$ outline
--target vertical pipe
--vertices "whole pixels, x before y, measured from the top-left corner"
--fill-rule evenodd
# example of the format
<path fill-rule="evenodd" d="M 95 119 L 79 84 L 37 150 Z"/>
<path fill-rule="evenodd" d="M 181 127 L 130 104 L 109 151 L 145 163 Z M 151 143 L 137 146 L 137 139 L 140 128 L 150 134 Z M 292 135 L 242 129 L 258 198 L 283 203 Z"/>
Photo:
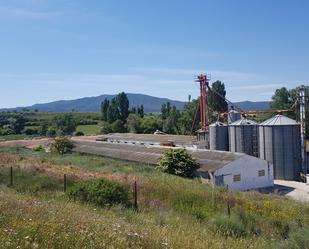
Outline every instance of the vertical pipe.
<path fill-rule="evenodd" d="M 302 172 L 305 174 L 307 174 L 306 157 L 306 136 L 305 117 L 305 86 L 302 85 L 300 88 L 299 94 L 300 104 L 300 113 L 301 131 L 301 156 Z"/>

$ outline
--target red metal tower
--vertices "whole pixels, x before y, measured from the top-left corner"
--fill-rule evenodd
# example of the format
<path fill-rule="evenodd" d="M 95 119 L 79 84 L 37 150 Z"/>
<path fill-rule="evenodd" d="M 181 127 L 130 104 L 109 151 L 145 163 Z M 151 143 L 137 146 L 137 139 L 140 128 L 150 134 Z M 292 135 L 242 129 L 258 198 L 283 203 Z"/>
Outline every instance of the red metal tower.
<path fill-rule="evenodd" d="M 202 130 L 206 130 L 207 120 L 207 98 L 206 91 L 208 87 L 209 89 L 209 80 L 207 76 L 208 75 L 202 74 L 198 76 L 197 77 L 196 82 L 199 82 L 200 84 L 200 108 L 201 122 L 202 126 L 201 128 Z"/>

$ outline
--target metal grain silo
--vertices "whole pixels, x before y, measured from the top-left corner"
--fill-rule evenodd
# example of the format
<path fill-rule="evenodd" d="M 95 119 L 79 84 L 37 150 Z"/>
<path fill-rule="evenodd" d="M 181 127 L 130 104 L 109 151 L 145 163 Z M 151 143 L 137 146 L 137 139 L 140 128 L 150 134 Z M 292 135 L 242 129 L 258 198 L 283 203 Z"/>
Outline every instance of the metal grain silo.
<path fill-rule="evenodd" d="M 209 125 L 209 134 L 210 150 L 217 150 L 228 151 L 228 127 L 224 123 L 218 122 L 212 123 L 214 124 Z"/>
<path fill-rule="evenodd" d="M 274 178 L 278 179 L 295 180 L 299 178 L 299 174 L 301 170 L 301 155 L 300 132 L 300 125 L 294 120 L 289 118 L 282 115 L 277 115 L 260 124 L 259 129 L 259 157 L 272 163 L 274 167 Z"/>
<path fill-rule="evenodd" d="M 229 124 L 241 119 L 241 117 L 240 113 L 235 110 L 234 111 L 233 109 L 229 111 L 228 114 L 228 124 Z"/>
<path fill-rule="evenodd" d="M 240 152 L 245 153 L 249 155 L 256 156 L 258 156 L 258 139 L 257 135 L 258 131 L 258 124 L 254 121 L 247 119 L 241 119 L 239 120 L 234 122 L 230 124 L 229 125 L 228 131 L 229 135 L 229 148 L 231 152 Z"/>

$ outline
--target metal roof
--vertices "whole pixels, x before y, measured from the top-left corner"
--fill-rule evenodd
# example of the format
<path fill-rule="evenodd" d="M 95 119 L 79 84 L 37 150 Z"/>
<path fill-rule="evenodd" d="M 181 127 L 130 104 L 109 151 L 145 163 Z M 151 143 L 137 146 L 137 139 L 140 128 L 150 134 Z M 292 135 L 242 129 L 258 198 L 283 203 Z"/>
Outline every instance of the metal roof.
<path fill-rule="evenodd" d="M 239 114 L 239 112 L 233 109 L 228 112 L 230 114 Z"/>
<path fill-rule="evenodd" d="M 225 126 L 227 125 L 221 122 L 218 121 L 214 123 L 209 125 L 210 126 Z"/>
<path fill-rule="evenodd" d="M 141 163 L 158 164 L 164 152 L 170 149 L 177 149 L 173 147 L 137 145 L 127 144 L 118 144 L 106 142 L 90 141 L 84 141 L 80 138 L 77 137 L 73 138 L 75 146 L 74 150 L 83 153 L 99 155 L 131 161 L 139 162 Z M 188 149 L 187 147 L 187 151 L 200 163 L 200 171 L 213 171 L 223 167 L 229 163 L 247 155 L 242 153 L 234 153 L 230 152 L 209 150 L 199 149 Z"/>
<path fill-rule="evenodd" d="M 102 135 L 98 137 L 98 140 L 117 141 L 128 141 L 132 142 L 137 141 L 149 143 L 156 143 L 173 142 L 176 144 L 192 144 L 196 142 L 197 140 L 195 136 L 179 135 L 171 135 L 151 134 L 144 134 L 124 133 L 112 133 L 110 134 Z"/>
<path fill-rule="evenodd" d="M 289 125 L 297 125 L 298 123 L 294 120 L 285 116 L 279 114 L 265 121 L 260 124 L 262 126 L 272 126 Z"/>
<path fill-rule="evenodd" d="M 230 126 L 236 126 L 251 125 L 258 125 L 258 123 L 252 120 L 247 119 L 243 118 L 244 119 L 240 119 L 230 124 Z"/>

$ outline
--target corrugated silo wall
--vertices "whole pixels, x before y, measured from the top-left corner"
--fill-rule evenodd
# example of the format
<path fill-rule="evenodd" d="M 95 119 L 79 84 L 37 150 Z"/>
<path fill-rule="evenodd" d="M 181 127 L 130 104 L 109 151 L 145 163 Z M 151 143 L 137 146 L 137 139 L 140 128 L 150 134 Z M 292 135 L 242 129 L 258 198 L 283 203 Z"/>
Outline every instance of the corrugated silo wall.
<path fill-rule="evenodd" d="M 239 125 L 237 126 L 229 126 L 229 147 L 231 152 L 240 152 L 245 153 L 249 155 L 256 156 L 258 156 L 258 129 L 256 125 Z"/>
<path fill-rule="evenodd" d="M 228 151 L 229 144 L 228 139 L 228 127 L 226 126 L 222 126 L 216 125 L 214 126 L 209 126 L 210 146 L 210 150 L 217 150 Z"/>
<path fill-rule="evenodd" d="M 300 125 L 279 125 L 275 126 L 259 126 L 259 154 L 260 158 L 266 160 L 270 162 L 274 165 L 274 178 L 276 179 L 295 180 L 299 178 L 299 173 L 301 170 L 301 156 L 300 133 Z"/>

